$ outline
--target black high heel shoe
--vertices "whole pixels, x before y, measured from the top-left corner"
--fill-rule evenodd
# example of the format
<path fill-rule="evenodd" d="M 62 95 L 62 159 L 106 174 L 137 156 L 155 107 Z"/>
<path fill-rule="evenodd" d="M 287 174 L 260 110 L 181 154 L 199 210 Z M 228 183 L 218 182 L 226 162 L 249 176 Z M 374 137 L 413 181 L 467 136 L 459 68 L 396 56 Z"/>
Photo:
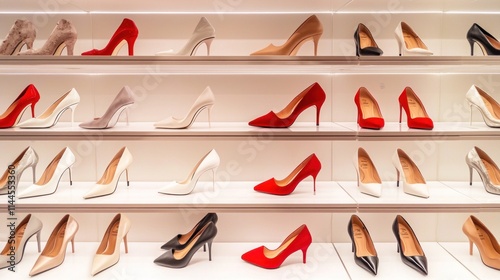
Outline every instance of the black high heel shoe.
<path fill-rule="evenodd" d="M 404 263 L 414 269 L 426 275 L 428 274 L 427 264 L 427 260 L 425 255 L 416 236 L 411 227 L 407 222 L 401 215 L 397 215 L 393 224 L 392 228 L 398 244 L 397 250 L 400 255 L 403 262 Z"/>
<path fill-rule="evenodd" d="M 162 244 L 161 249 L 168 250 L 173 249 L 177 250 L 181 250 L 185 248 L 189 243 L 199 232 L 208 222 L 213 222 L 211 223 L 216 224 L 218 220 L 218 217 L 216 213 L 208 213 L 186 234 L 179 234 L 163 245 Z M 206 251 L 206 247 L 204 243 L 204 251 Z"/>
<path fill-rule="evenodd" d="M 474 23 L 471 27 L 467 33 L 467 40 L 469 41 L 471 49 L 471 56 L 475 55 L 474 54 L 474 43 L 477 43 L 480 47 L 484 55 L 500 55 L 500 43 L 494 36 L 489 33 L 476 23 Z"/>
<path fill-rule="evenodd" d="M 211 249 L 213 240 L 217 233 L 217 229 L 214 223 L 208 222 L 191 240 L 184 249 L 178 250 L 172 249 L 161 255 L 161 256 L 154 260 L 155 264 L 172 268 L 181 268 L 186 267 L 189 263 L 194 254 L 199 250 L 202 245 L 208 244 L 209 257 L 209 261 L 211 261 Z"/>
<path fill-rule="evenodd" d="M 352 241 L 352 251 L 355 252 L 354 257 L 355 263 L 366 270 L 376 275 L 379 261 L 377 253 L 370 235 L 367 229 L 361 219 L 356 215 L 352 215 L 348 225 L 348 232 L 350 237 Z"/>
<path fill-rule="evenodd" d="M 356 56 L 379 56 L 383 54 L 383 51 L 379 48 L 374 39 L 369 29 L 363 24 L 359 23 L 357 28 L 354 34 L 354 38 L 356 46 Z"/>

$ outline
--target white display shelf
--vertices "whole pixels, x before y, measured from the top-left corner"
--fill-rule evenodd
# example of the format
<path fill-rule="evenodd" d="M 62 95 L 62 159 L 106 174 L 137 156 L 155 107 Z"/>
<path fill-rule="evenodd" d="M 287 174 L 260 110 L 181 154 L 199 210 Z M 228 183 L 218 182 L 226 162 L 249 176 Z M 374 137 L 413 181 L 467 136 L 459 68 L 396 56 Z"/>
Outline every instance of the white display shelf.
<path fill-rule="evenodd" d="M 243 122 L 215 122 L 210 125 L 206 122 L 196 122 L 187 129 L 163 129 L 155 128 L 153 122 L 131 122 L 128 126 L 124 123 L 120 122 L 114 127 L 109 129 L 95 130 L 84 129 L 79 127 L 77 123 L 74 124 L 62 122 L 53 127 L 46 129 L 29 129 L 13 128 L 0 130 L 0 137 L 9 137 L 9 139 L 21 139 L 38 140 L 53 139 L 55 140 L 68 139 L 78 140 L 90 138 L 109 139 L 124 139 L 129 140 L 149 138 L 184 138 L 188 137 L 195 138 L 243 138 L 253 137 L 269 139 L 301 139 L 308 140 L 329 139 L 351 140 L 355 139 L 356 132 L 343 126 L 329 122 L 322 122 L 317 127 L 314 122 L 298 122 L 288 128 L 278 128 L 274 129 L 253 127 Z"/>
<path fill-rule="evenodd" d="M 305 212 L 354 212 L 357 206 L 354 200 L 337 184 L 333 182 L 316 182 L 316 194 L 313 193 L 313 181 L 301 182 L 291 195 L 279 196 L 255 192 L 252 188 L 260 182 L 216 182 L 215 190 L 212 191 L 212 182 L 198 182 L 193 192 L 187 195 L 169 195 L 157 193 L 159 189 L 167 184 L 166 182 L 131 182 L 128 188 L 125 182 L 120 182 L 117 188 L 113 194 L 106 196 L 89 199 L 82 198 L 95 183 L 73 182 L 73 186 L 69 186 L 69 182 L 61 182 L 56 192 L 51 195 L 21 199 L 17 199 L 16 206 L 16 211 L 37 213 L 42 212 L 115 212 L 125 211 L 134 212 L 177 211 L 189 209 L 200 211 L 225 211 L 236 212 L 240 211 Z M 6 200 L 2 200 L 0 207 L 6 207 Z M 19 186 L 19 193 L 27 187 Z"/>
<path fill-rule="evenodd" d="M 500 195 L 491 194 L 486 191 L 484 186 L 482 182 L 480 181 L 473 182 L 472 186 L 467 182 L 453 182 L 445 181 L 444 184 L 457 191 L 471 198 L 480 203 L 482 210 L 498 209 L 500 205 Z M 474 169 L 474 176 L 479 177 Z"/>
<path fill-rule="evenodd" d="M 400 182 L 400 187 L 396 187 L 396 182 L 383 182 L 382 194 L 379 198 L 364 194 L 359 191 L 356 182 L 351 181 L 347 182 L 339 182 L 339 184 L 358 204 L 358 212 L 393 212 L 397 213 L 402 211 L 407 212 L 460 212 L 477 210 L 483 206 L 483 202 L 471 198 L 451 188 L 440 182 L 432 181 L 427 181 L 430 197 L 426 198 L 419 197 L 407 194 L 403 192 L 402 182 Z M 497 204 L 495 208 L 500 209 L 500 204 Z"/>
<path fill-rule="evenodd" d="M 272 243 L 268 244 L 248 243 L 217 243 L 217 236 L 212 246 L 212 262 L 208 258 L 208 253 L 200 249 L 193 257 L 187 267 L 180 269 L 174 269 L 156 265 L 153 261 L 165 251 L 159 248 L 167 240 L 155 243 L 151 242 L 129 242 L 129 254 L 124 253 L 123 243 L 120 247 L 121 253 L 119 262 L 115 265 L 93 277 L 90 274 L 93 257 L 100 243 L 94 242 L 78 242 L 78 233 L 76 234 L 75 253 L 71 253 L 69 244 L 64 262 L 58 267 L 36 276 L 36 279 L 67 279 L 71 274 L 71 279 L 128 279 L 132 280 L 145 279 L 234 279 L 235 275 L 240 279 L 285 279 L 289 277 L 301 277 L 300 279 L 345 279 L 350 279 L 332 245 L 328 243 L 314 243 L 309 246 L 306 265 L 302 263 L 302 252 L 299 251 L 289 256 L 279 269 L 269 270 L 260 268 L 247 263 L 240 258 L 242 254 L 254 248 L 264 245 L 274 249 L 280 244 Z M 16 267 L 16 273 L 9 272 L 5 269 L 0 270 L 0 278 L 5 279 L 28 279 L 30 271 L 38 256 L 35 242 L 29 242 L 26 247 L 24 258 Z"/>
<path fill-rule="evenodd" d="M 482 261 L 478 250 L 474 244 L 474 251 L 472 257 L 469 253 L 469 243 L 459 242 L 440 242 L 440 245 L 452 255 L 464 266 L 479 279 L 494 279 L 498 278 L 499 271 L 488 267 L 484 265 Z"/>
<path fill-rule="evenodd" d="M 475 275 L 473 274 L 457 260 L 455 254 L 448 253 L 439 243 L 431 242 L 422 242 L 421 245 L 428 262 L 428 270 L 429 274 L 426 276 L 411 268 L 402 262 L 400 255 L 396 250 L 397 246 L 396 243 L 374 243 L 379 260 L 377 279 L 476 279 Z M 374 279 L 373 275 L 363 269 L 354 262 L 354 253 L 352 253 L 351 243 L 335 243 L 334 245 L 341 258 L 343 263 L 351 278 L 352 279 Z M 495 279 L 491 277 L 480 277 L 480 279 Z M 372 239 L 376 237 L 372 236 Z"/>

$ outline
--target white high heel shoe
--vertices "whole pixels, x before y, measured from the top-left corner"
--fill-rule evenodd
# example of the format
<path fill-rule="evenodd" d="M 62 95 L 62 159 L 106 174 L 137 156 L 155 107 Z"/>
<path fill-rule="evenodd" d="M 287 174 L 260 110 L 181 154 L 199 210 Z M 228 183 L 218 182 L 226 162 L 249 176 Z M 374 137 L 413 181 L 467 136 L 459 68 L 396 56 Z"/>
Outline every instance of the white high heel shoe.
<path fill-rule="evenodd" d="M 358 186 L 361 193 L 362 193 L 377 197 L 380 197 L 382 192 L 382 183 L 376 168 L 368 154 L 364 149 L 360 147 L 357 152 L 354 158 L 353 162 L 356 169 Z"/>
<path fill-rule="evenodd" d="M 172 50 L 165 51 L 156 53 L 157 56 L 175 56 L 173 55 L 182 56 L 191 56 L 195 55 L 197 48 L 203 43 L 205 43 L 207 48 L 207 55 L 210 56 L 210 47 L 212 42 L 215 37 L 215 30 L 205 17 L 202 17 L 196 27 L 190 39 L 181 50 L 176 53 Z"/>
<path fill-rule="evenodd" d="M 157 128 L 177 129 L 188 128 L 192 124 L 197 116 L 203 109 L 208 108 L 208 121 L 210 127 L 210 111 L 213 106 L 215 102 L 215 98 L 209 86 L 208 85 L 201 94 L 196 100 L 190 109 L 187 115 L 182 119 L 178 119 L 174 117 L 169 117 L 161 121 L 155 123 L 154 126 Z"/>
<path fill-rule="evenodd" d="M 94 257 L 91 271 L 91 275 L 94 276 L 100 272 L 118 263 L 120 256 L 120 245 L 123 239 L 125 249 L 125 253 L 128 253 L 127 236 L 131 226 L 130 220 L 123 214 L 117 214 L 110 223 L 106 231 Z"/>
<path fill-rule="evenodd" d="M 67 109 L 71 109 L 72 114 L 71 117 L 71 123 L 73 127 L 74 113 L 76 107 L 80 101 L 80 97 L 77 91 L 73 88 L 53 103 L 44 113 L 37 117 L 29 119 L 19 124 L 18 127 L 23 128 L 48 128 L 54 126 L 58 121 L 60 117 Z"/>
<path fill-rule="evenodd" d="M 117 187 L 119 178 L 124 171 L 126 174 L 127 186 L 129 186 L 128 169 L 133 160 L 133 158 L 130 152 L 126 147 L 122 147 L 119 152 L 115 155 L 107 167 L 102 177 L 91 189 L 84 197 L 86 199 L 98 197 L 108 195 L 114 193 Z"/>
<path fill-rule="evenodd" d="M 192 192 L 200 176 L 205 172 L 212 169 L 213 177 L 213 187 L 215 187 L 215 174 L 218 167 L 220 163 L 220 158 L 214 148 L 209 153 L 204 156 L 197 164 L 185 180 L 181 182 L 172 182 L 159 190 L 159 193 L 174 195 L 186 195 Z"/>
<path fill-rule="evenodd" d="M 395 35 L 398 43 L 399 49 L 399 55 L 402 56 L 424 56 L 433 54 L 424 43 L 420 38 L 412 29 L 409 25 L 404 22 L 400 22 L 397 27 L 395 31 Z"/>
<path fill-rule="evenodd" d="M 483 90 L 476 86 L 477 85 L 472 85 L 468 92 L 466 94 L 466 98 L 469 103 L 471 111 L 470 120 L 470 124 L 472 124 L 472 106 L 476 107 L 480 112 L 487 126 L 496 128 L 500 127 L 500 104 Z"/>
<path fill-rule="evenodd" d="M 23 191 L 18 195 L 18 198 L 25 198 L 41 196 L 53 194 L 56 191 L 63 173 L 67 170 L 69 170 L 70 185 L 72 185 L 71 172 L 71 167 L 75 162 L 75 157 L 69 147 L 66 147 L 58 153 L 55 157 L 49 164 L 40 178 L 37 183 L 32 185 Z"/>
<path fill-rule="evenodd" d="M 404 151 L 400 149 L 397 149 L 392 158 L 392 161 L 396 169 L 397 173 L 397 185 L 399 188 L 399 177 L 401 173 L 403 184 L 403 191 L 408 194 L 424 198 L 428 198 L 429 196 L 428 188 L 424 179 L 420 171 L 416 165 Z"/>
<path fill-rule="evenodd" d="M 14 168 L 8 168 L 4 173 L 0 179 L 0 195 L 7 194 L 9 190 L 17 190 L 18 184 L 23 173 L 28 167 L 32 167 L 33 183 L 35 183 L 35 179 L 36 175 L 35 172 L 37 163 L 39 158 L 37 154 L 31 147 L 27 147 L 10 165 Z M 8 179 L 11 174 L 12 170 L 14 172 L 15 176 L 13 189 L 9 185 L 9 181 L 13 181 Z"/>

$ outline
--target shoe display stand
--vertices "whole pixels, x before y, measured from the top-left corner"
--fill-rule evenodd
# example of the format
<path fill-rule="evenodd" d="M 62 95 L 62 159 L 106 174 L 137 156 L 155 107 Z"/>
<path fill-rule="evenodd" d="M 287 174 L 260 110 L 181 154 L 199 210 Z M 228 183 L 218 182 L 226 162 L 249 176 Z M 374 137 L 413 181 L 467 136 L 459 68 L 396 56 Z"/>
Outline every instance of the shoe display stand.
<path fill-rule="evenodd" d="M 499 37 L 500 31 L 497 25 L 500 7 L 492 1 L 372 1 L 368 0 L 294 1 L 198 1 L 197 6 L 179 1 L 56 1 L 49 6 L 29 1 L 16 2 L 0 0 L 2 20 L 0 34 L 6 34 L 12 22 L 23 17 L 32 19 L 38 30 L 35 48 L 40 47 L 60 18 L 71 20 L 79 32 L 74 57 L 0 57 L 1 111 L 5 109 L 27 84 L 37 85 L 41 98 L 35 109 L 38 115 L 61 95 L 73 87 L 78 90 L 81 100 L 75 111 L 75 124 L 71 125 L 69 113 L 65 113 L 57 125 L 48 129 L 0 129 L 0 163 L 5 165 L 28 146 L 33 146 L 40 158 L 36 171 L 37 179 L 54 155 L 67 145 L 76 155 L 71 187 L 67 174 L 63 174 L 56 193 L 48 196 L 16 200 L 16 213 L 20 219 L 30 212 L 43 222 L 42 244 L 62 215 L 69 213 L 81 224 L 75 239 L 75 254 L 68 248 L 64 264 L 40 275 L 36 279 L 59 279 L 71 274 L 74 279 L 89 279 L 92 259 L 111 218 L 118 212 L 125 213 L 133 223 L 128 236 L 129 254 L 122 249 L 119 263 L 98 275 L 94 279 L 161 279 L 165 278 L 252 279 L 368 279 L 373 276 L 355 264 L 347 229 L 350 216 L 357 212 L 369 229 L 380 259 L 378 279 L 425 278 L 401 262 L 391 228 L 395 215 L 402 214 L 415 231 L 429 261 L 429 276 L 433 279 L 493 279 L 499 272 L 483 265 L 475 247 L 473 257 L 468 254 L 468 241 L 460 227 L 470 214 L 478 215 L 500 239 L 500 197 L 487 193 L 475 170 L 471 187 L 465 156 L 474 145 L 480 147 L 500 164 L 500 129 L 488 128 L 475 108 L 469 125 L 470 110 L 464 95 L 473 83 L 500 100 L 500 58 L 482 56 L 478 46 L 472 58 L 465 34 L 475 21 Z M 170 269 L 153 264 L 153 260 L 162 254 L 161 245 L 178 233 L 187 232 L 206 212 L 216 212 L 219 216 L 211 263 L 206 252 L 198 251 L 185 269 Z M 288 129 L 267 129 L 248 126 L 248 121 L 272 110 L 276 112 L 312 82 L 319 82 L 327 95 L 318 127 L 314 126 L 315 109 L 309 107 Z M 266 270 L 240 260 L 243 253 L 262 244 L 274 249 L 294 228 L 306 223 L 314 239 L 303 265 L 300 252 L 292 254 L 278 270 Z M 296 56 L 270 57 L 247 55 L 270 44 L 282 44 L 299 24 L 311 14 L 316 14 L 324 26 L 317 57 L 313 56 L 313 42 L 305 43 Z M 306 178 L 289 196 L 273 196 L 255 192 L 253 186 L 272 177 L 282 179 L 311 153 L 316 153 L 322 164 L 314 195 L 312 178 Z M 128 188 L 123 175 L 113 195 L 87 200 L 81 198 L 100 177 L 112 157 L 124 145 L 133 155 Z M 425 199 L 408 195 L 396 186 L 396 171 L 390 160 L 397 148 L 404 149 L 419 167 L 429 187 L 430 198 Z M 128 127 L 121 119 L 114 128 L 103 130 L 84 130 L 77 124 L 101 116 L 123 85 L 128 85 L 136 96 L 136 103 L 130 110 Z M 184 180 L 196 163 L 209 149 L 216 149 L 221 159 L 213 190 L 211 171 L 204 174 L 191 194 L 184 196 L 163 195 L 156 191 L 169 182 Z M 83 57 L 78 54 L 89 49 L 103 47 L 124 17 L 134 20 L 139 29 L 134 57 L 125 56 L 126 46 L 117 57 Z M 210 57 L 206 56 L 204 44 L 193 57 L 158 57 L 154 52 L 181 48 L 201 16 L 206 16 L 216 30 Z M 408 129 L 405 120 L 399 125 L 398 95 L 409 85 L 419 96 L 436 127 L 432 130 Z M 153 123 L 169 116 L 183 117 L 193 101 L 209 85 L 216 96 L 209 127 L 206 109 L 202 111 L 192 126 L 182 130 L 155 129 Z M 353 157 L 358 147 L 366 148 L 376 166 L 383 183 L 382 195 L 379 199 L 358 192 Z M 360 129 L 356 123 L 355 93 L 360 86 L 366 87 L 378 101 L 386 123 L 382 130 Z M 435 55 L 427 57 L 399 57 L 394 30 L 399 21 L 407 21 Z M 353 34 L 359 21 L 368 26 L 384 54 L 380 57 L 355 57 Z M 16 274 L 0 269 L 1 279 L 25 279 L 38 255 L 35 240 L 30 240 Z M 0 196 L 0 221 L 7 221 L 7 198 Z M 31 184 L 31 169 L 25 172 L 19 187 L 22 191 Z M 0 226 L 0 242 L 6 242 L 6 227 Z"/>

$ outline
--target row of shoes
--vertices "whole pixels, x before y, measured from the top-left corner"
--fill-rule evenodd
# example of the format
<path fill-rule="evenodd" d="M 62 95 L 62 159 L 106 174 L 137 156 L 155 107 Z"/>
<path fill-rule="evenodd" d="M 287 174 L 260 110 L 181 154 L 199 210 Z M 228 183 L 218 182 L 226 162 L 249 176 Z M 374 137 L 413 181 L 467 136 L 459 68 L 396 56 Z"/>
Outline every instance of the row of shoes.
<path fill-rule="evenodd" d="M 29 275 L 34 276 L 59 266 L 63 263 L 65 258 L 67 245 L 71 241 L 72 253 L 75 252 L 74 240 L 79 228 L 79 224 L 74 217 L 68 214 L 64 216 L 54 228 L 46 243 L 43 251 L 41 251 L 41 231 L 43 227 L 43 223 L 36 217 L 29 213 L 16 227 L 13 235 L 9 237 L 9 240 L 0 254 L 0 269 L 13 267 L 22 261 L 26 245 L 28 241 L 32 236 L 36 235 L 37 239 L 38 251 L 41 253 L 30 271 Z M 91 271 L 92 276 L 114 265 L 119 261 L 120 253 L 120 246 L 123 240 L 125 247 L 125 252 L 128 253 L 127 235 L 131 226 L 130 220 L 123 214 L 118 213 L 111 221 L 94 256 Z"/>

